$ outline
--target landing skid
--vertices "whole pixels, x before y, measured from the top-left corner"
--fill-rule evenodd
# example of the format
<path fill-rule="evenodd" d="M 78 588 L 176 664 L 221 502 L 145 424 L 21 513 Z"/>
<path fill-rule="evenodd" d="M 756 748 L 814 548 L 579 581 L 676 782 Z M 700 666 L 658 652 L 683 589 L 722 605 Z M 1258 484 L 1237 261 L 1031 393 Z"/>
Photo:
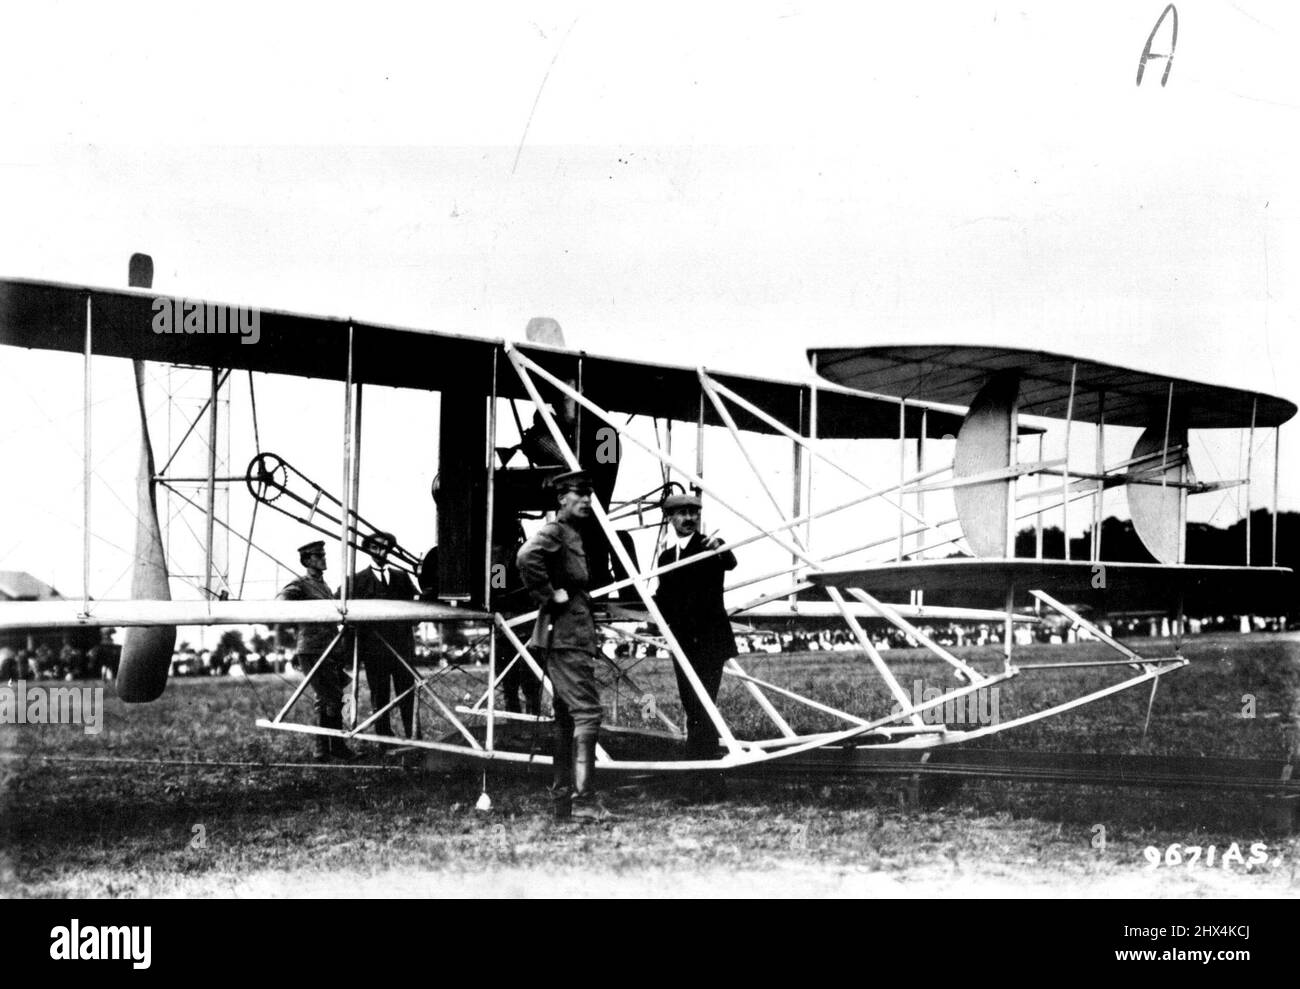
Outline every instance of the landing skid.
<path fill-rule="evenodd" d="M 709 760 L 680 758 L 684 737 L 679 731 L 613 724 L 604 727 L 596 765 L 604 772 L 675 772 L 748 768 L 825 747 L 848 746 L 885 750 L 920 750 L 969 742 L 1063 714 L 1148 682 L 1154 687 L 1160 677 L 1189 663 L 1182 657 L 1147 659 L 1044 591 L 1031 591 L 1032 596 L 1115 653 L 1117 659 L 1014 665 L 1009 620 L 1003 670 L 984 674 L 956 657 L 880 601 L 854 588 L 851 593 L 909 635 L 936 659 L 951 667 L 958 685 L 917 702 L 906 697 L 885 715 L 869 719 L 747 673 L 736 659 L 727 664 L 725 675 L 766 701 L 765 710 L 778 701 L 836 719 L 842 725 L 834 730 L 798 732 L 778 713 L 782 733 L 776 737 L 751 739 L 734 738 L 734 749 Z M 505 671 L 492 679 L 477 704 L 448 703 L 433 688 L 453 667 L 422 675 L 388 645 L 393 654 L 414 677 L 414 684 L 381 710 L 345 729 L 330 729 L 286 720 L 325 661 L 323 655 L 274 719 L 258 719 L 258 728 L 361 741 L 381 746 L 428 752 L 474 764 L 550 765 L 550 718 L 497 709 L 492 701 Z M 1136 671 L 1126 679 L 1030 714 L 973 728 L 927 721 L 927 714 L 1008 682 L 1025 673 L 1048 670 L 1125 666 Z M 411 693 L 447 729 L 440 740 L 399 738 L 370 731 L 372 725 Z M 614 695 L 629 686 L 634 694 L 622 704 L 635 708 L 637 686 L 628 671 L 612 660 Z M 516 661 L 523 661 L 537 675 L 542 671 L 522 641 L 512 634 L 504 617 L 496 618 L 517 651 Z M 879 651 L 880 667 L 897 683 Z M 549 694 L 551 684 L 543 677 L 544 691 Z M 345 640 L 341 633 L 330 648 Z"/>

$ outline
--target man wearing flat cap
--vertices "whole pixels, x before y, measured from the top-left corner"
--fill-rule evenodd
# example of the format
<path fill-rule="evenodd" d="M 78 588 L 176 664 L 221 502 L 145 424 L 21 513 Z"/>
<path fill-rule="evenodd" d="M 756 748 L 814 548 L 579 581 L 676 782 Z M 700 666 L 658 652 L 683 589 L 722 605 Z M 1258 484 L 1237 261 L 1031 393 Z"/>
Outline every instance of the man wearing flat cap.
<path fill-rule="evenodd" d="M 525 587 L 540 610 L 528 646 L 545 664 L 554 692 L 552 800 L 555 820 L 599 821 L 608 816 L 596 799 L 594 784 L 595 751 L 602 713 L 594 663 L 600 645 L 588 592 L 589 570 L 578 525 L 591 515 L 592 482 L 589 473 L 580 470 L 560 474 L 549 481 L 559 506 L 555 517 L 524 543 L 517 556 L 518 569 Z"/>
<path fill-rule="evenodd" d="M 734 554 L 728 550 L 660 575 L 655 602 L 711 700 L 716 700 L 725 662 L 738 653 L 723 599 L 724 574 L 738 566 Z M 675 536 L 657 561 L 660 568 L 716 550 L 724 542 L 715 535 L 707 538 L 701 532 L 701 500 L 690 494 L 673 494 L 664 500 L 663 510 Z M 674 663 L 679 692 L 686 716 L 688 757 L 693 760 L 717 758 L 718 733 L 698 695 L 680 667 Z M 720 799 L 725 791 L 720 773 L 708 773 L 697 777 L 700 798 Z"/>
<path fill-rule="evenodd" d="M 415 650 L 414 625 L 395 622 L 357 624 L 355 632 L 358 655 L 365 672 L 373 713 L 387 707 L 395 691 L 399 695 L 414 685 L 414 678 L 408 668 L 413 666 Z M 391 565 L 387 557 L 397 543 L 392 533 L 378 531 L 365 536 L 361 548 L 370 556 L 371 564 L 357 573 L 349 582 L 348 599 L 376 599 L 412 602 L 420 594 L 409 573 Z M 406 738 L 412 737 L 415 697 L 411 691 L 397 704 Z M 393 736 L 389 712 L 385 711 L 370 730 L 382 736 Z"/>
<path fill-rule="evenodd" d="M 345 680 L 343 650 L 336 642 L 311 680 L 318 723 L 321 728 L 342 730 L 342 705 Z M 314 541 L 299 547 L 299 559 L 307 574 L 288 583 L 277 595 L 278 599 L 288 601 L 333 600 L 336 596 L 322 578 L 327 565 L 324 541 Z M 304 675 L 308 675 L 334 640 L 337 630 L 335 624 L 299 622 L 297 626 L 296 659 Z M 327 762 L 332 757 L 349 760 L 355 757 L 342 738 L 317 735 L 315 757 L 317 762 Z"/>

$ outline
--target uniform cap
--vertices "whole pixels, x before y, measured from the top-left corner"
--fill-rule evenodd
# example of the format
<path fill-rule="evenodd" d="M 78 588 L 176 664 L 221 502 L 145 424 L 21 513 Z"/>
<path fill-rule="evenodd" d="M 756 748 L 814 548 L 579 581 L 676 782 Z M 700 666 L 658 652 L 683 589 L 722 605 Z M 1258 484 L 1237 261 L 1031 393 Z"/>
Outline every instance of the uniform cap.
<path fill-rule="evenodd" d="M 325 553 L 325 546 L 324 541 L 317 540 L 300 546 L 298 550 L 300 557 L 308 555 L 320 553 L 321 554 Z"/>
<path fill-rule="evenodd" d="M 591 476 L 586 470 L 577 470 L 559 474 L 549 479 L 548 484 L 557 493 L 570 490 L 582 493 L 590 493 L 593 485 Z"/>

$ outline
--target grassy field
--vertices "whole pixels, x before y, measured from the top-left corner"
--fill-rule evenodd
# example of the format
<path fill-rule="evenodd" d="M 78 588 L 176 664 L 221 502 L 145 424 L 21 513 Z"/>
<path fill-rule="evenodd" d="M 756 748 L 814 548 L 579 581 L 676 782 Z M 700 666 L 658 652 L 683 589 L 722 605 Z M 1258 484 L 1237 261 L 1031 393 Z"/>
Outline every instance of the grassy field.
<path fill-rule="evenodd" d="M 159 703 L 129 708 L 108 696 L 103 733 L 88 736 L 77 726 L 0 726 L 1 889 L 17 896 L 484 895 L 837 895 L 1290 896 L 1298 893 L 1296 840 L 1263 829 L 1259 799 L 1232 795 L 970 782 L 940 806 L 908 806 L 897 781 L 735 781 L 725 804 L 687 805 L 677 798 L 674 780 L 605 781 L 606 793 L 625 819 L 603 827 L 552 826 L 542 777 L 487 775 L 492 811 L 474 809 L 485 779 L 478 769 L 439 773 L 403 768 L 274 768 L 270 764 L 303 761 L 309 739 L 253 727 L 291 693 L 292 682 L 271 678 L 177 680 Z M 1300 642 L 1286 636 L 1204 637 L 1184 644 L 1192 665 L 1165 678 L 1156 696 L 1149 733 L 1142 735 L 1149 691 L 1140 687 L 1053 721 L 1027 726 L 981 744 L 999 748 L 1284 758 L 1297 744 Z M 867 661 L 852 652 L 741 657 L 750 673 L 855 711 L 887 710 L 889 699 L 864 673 Z M 1002 720 L 1114 679 L 1116 672 L 1029 673 L 999 688 Z M 1248 859 L 1252 841 L 1267 844 L 1268 863 L 1149 867 L 1143 848 L 1214 844 L 1222 855 L 1235 841 Z M 637 684 L 620 703 L 619 721 L 640 724 L 647 692 L 672 719 L 680 714 L 667 661 L 647 660 L 632 672 Z M 743 730 L 770 732 L 741 687 L 725 684 L 721 704 Z M 893 653 L 891 660 L 909 691 L 914 679 L 950 685 L 936 664 Z M 1021 663 L 1100 658 L 1096 645 L 1022 650 Z M 474 690 L 473 670 L 439 677 L 439 692 L 458 702 Z M 966 650 L 962 658 L 985 669 L 1001 662 L 996 650 Z M 1170 653 L 1169 643 L 1142 643 L 1150 654 Z M 1243 718 L 1244 697 L 1253 698 L 1254 718 Z M 238 765 L 177 765 L 195 760 Z"/>

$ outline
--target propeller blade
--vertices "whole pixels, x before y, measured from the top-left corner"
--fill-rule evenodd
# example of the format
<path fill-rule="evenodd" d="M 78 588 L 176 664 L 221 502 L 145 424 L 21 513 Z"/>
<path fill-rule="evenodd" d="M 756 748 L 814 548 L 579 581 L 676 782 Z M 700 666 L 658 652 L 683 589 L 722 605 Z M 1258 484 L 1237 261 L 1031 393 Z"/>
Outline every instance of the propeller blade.
<path fill-rule="evenodd" d="M 131 584 L 131 597 L 138 600 L 170 600 L 169 580 L 157 510 L 154 462 L 145 412 L 143 362 L 135 361 L 134 366 L 141 427 L 141 449 L 137 481 L 137 528 L 135 548 L 136 561 Z M 127 703 L 143 703 L 158 699 L 165 687 L 177 634 L 174 625 L 126 628 L 116 682 L 118 695 Z"/>
<path fill-rule="evenodd" d="M 170 600 L 170 587 L 156 503 L 155 466 L 149 434 L 144 393 L 144 362 L 133 361 L 141 429 L 141 448 L 137 480 L 137 529 L 135 547 L 135 567 L 132 578 L 131 597 L 140 600 Z M 157 699 L 165 688 L 177 634 L 175 626 L 128 627 L 125 631 L 116 682 L 117 693 L 125 703 L 145 703 Z M 132 254 L 129 264 L 129 286 L 151 288 L 153 275 L 153 261 L 147 254 Z"/>

